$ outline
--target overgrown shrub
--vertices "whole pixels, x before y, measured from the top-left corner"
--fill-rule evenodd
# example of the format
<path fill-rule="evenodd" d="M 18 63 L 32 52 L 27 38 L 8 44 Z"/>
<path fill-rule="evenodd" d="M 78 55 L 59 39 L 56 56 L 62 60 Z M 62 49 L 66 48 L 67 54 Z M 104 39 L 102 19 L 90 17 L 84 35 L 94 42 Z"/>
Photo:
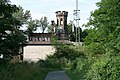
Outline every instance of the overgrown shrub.
<path fill-rule="evenodd" d="M 107 54 L 98 59 L 95 59 L 94 63 L 92 64 L 91 65 L 91 66 L 88 72 L 85 76 L 86 76 L 86 79 L 91 80 L 119 80 L 120 78 L 119 74 L 120 72 L 120 66 L 119 68 L 120 64 L 120 56 L 111 56 L 109 55 L 113 53 L 108 53 L 110 54 Z"/>
<path fill-rule="evenodd" d="M 74 68 L 75 70 L 76 66 L 76 59 L 79 57 L 85 57 L 85 54 L 84 56 L 83 51 L 81 47 L 79 47 L 72 45 L 59 44 L 55 46 L 56 50 L 56 51 L 53 55 L 49 55 L 47 56 L 47 60 L 45 60 L 49 62 L 46 62 L 51 64 L 48 64 L 52 66 L 53 65 L 62 69 L 69 68 L 69 69 L 73 69 Z"/>
<path fill-rule="evenodd" d="M 105 47 L 99 43 L 96 43 L 94 42 L 89 45 L 85 46 L 84 50 L 85 48 L 84 52 L 85 51 L 84 53 L 86 53 L 86 55 L 90 57 L 90 56 L 94 57 L 92 56 L 96 57 L 101 56 L 101 55 L 106 53 Z"/>

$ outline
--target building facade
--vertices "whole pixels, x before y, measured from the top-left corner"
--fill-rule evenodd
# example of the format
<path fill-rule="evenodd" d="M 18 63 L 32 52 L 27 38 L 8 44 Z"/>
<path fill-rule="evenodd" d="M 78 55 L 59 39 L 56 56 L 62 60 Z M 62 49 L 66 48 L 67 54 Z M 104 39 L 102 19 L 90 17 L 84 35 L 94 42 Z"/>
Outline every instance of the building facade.
<path fill-rule="evenodd" d="M 56 51 L 55 50 L 54 46 L 51 42 L 51 39 L 53 35 L 58 37 L 58 41 L 60 42 L 64 42 L 65 43 L 69 42 L 68 35 L 66 34 L 67 32 L 66 33 L 67 20 L 68 12 L 66 11 L 56 11 L 58 12 L 54 12 L 56 13 L 56 18 L 57 22 L 55 25 L 54 21 L 50 21 L 52 22 L 51 24 L 53 27 L 51 31 L 55 32 L 53 33 L 33 33 L 29 35 L 29 39 L 27 44 L 26 42 L 26 44 L 23 48 L 23 60 L 32 61 L 38 61 L 40 59 L 45 59 L 47 55 L 52 54 Z"/>

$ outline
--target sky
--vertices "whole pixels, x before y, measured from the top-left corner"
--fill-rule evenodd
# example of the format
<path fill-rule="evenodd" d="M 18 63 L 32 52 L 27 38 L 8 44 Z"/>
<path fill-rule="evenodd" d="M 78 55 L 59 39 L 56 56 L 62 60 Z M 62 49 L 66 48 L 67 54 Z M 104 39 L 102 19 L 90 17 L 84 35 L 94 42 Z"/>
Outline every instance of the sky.
<path fill-rule="evenodd" d="M 56 23 L 56 17 L 55 12 L 58 11 L 68 11 L 68 23 L 71 19 L 72 22 L 74 17 L 73 14 L 73 12 L 76 8 L 76 0 L 10 0 L 11 2 L 11 4 L 16 4 L 18 7 L 19 5 L 22 6 L 24 10 L 30 10 L 31 14 L 33 19 L 40 19 L 40 18 L 45 16 L 46 17 L 47 17 L 50 24 L 51 20 L 55 20 Z M 81 27 L 83 23 L 84 24 L 88 22 L 88 18 L 90 17 L 90 12 L 95 10 L 96 8 L 97 10 L 97 7 L 95 3 L 100 2 L 100 0 L 78 0 L 79 4 L 80 14 L 79 13 L 80 19 L 81 19 L 79 23 Z"/>

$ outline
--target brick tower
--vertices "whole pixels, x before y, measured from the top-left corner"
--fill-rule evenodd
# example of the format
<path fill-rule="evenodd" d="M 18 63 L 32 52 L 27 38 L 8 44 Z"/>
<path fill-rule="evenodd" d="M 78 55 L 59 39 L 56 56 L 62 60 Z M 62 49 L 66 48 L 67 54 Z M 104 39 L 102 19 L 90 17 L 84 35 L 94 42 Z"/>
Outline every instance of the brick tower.
<path fill-rule="evenodd" d="M 57 33 L 66 33 L 67 20 L 68 12 L 66 11 L 58 11 L 56 12 L 57 24 Z"/>

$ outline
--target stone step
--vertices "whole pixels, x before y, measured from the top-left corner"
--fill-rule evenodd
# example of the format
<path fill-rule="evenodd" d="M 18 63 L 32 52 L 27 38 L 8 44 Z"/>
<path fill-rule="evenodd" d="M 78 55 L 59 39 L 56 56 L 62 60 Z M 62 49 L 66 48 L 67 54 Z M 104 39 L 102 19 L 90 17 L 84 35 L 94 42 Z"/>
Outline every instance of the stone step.
<path fill-rule="evenodd" d="M 65 73 L 65 71 L 56 71 L 52 72 L 49 72 L 46 77 L 45 80 L 70 80 L 70 79 Z"/>

